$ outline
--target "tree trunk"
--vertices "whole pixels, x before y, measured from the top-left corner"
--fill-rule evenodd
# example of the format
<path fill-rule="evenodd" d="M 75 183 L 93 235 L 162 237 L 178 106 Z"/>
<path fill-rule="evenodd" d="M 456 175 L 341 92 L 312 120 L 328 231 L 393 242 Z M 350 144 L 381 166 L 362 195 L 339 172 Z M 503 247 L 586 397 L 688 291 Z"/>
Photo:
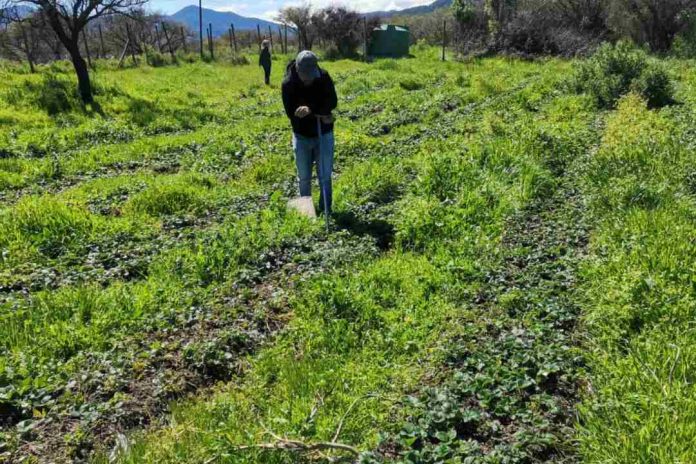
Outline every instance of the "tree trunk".
<path fill-rule="evenodd" d="M 32 74 L 36 72 L 35 69 L 33 57 L 33 52 L 32 47 L 34 43 L 30 44 L 27 33 L 22 22 L 20 22 L 19 25 L 21 32 L 24 44 L 24 50 L 28 63 L 30 67 L 30 71 Z"/>
<path fill-rule="evenodd" d="M 92 88 L 87 64 L 79 52 L 79 46 L 77 44 L 68 48 L 69 53 L 78 79 L 78 89 L 82 100 L 85 104 L 89 104 L 93 103 Z"/>

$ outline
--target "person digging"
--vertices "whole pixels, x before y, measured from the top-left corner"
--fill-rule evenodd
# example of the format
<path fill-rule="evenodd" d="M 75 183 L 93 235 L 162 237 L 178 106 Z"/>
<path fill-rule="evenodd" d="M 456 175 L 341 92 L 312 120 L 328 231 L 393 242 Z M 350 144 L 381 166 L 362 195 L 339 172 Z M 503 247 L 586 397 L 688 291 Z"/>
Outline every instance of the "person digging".
<path fill-rule="evenodd" d="M 328 219 L 332 210 L 332 178 L 334 155 L 334 119 L 331 112 L 337 107 L 337 95 L 333 81 L 328 72 L 318 66 L 318 57 L 310 51 L 303 51 L 288 65 L 282 85 L 282 99 L 287 116 L 290 120 L 293 133 L 293 145 L 299 180 L 299 193 L 302 198 L 311 197 L 312 168 L 315 164 L 320 191 L 319 209 Z"/>

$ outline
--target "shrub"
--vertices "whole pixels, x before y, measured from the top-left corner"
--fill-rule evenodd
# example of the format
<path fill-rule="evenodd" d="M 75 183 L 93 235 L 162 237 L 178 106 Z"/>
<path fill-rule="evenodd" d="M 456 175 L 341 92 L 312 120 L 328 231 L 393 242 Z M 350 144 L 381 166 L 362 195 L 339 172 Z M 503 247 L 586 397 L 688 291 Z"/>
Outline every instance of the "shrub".
<path fill-rule="evenodd" d="M 249 65 L 250 63 L 249 59 L 244 55 L 236 55 L 231 57 L 231 64 L 236 66 L 240 66 Z"/>
<path fill-rule="evenodd" d="M 164 66 L 168 64 L 166 57 L 161 53 L 153 49 L 154 48 L 147 47 L 145 51 L 146 60 L 148 64 L 153 67 L 160 67 Z"/>
<path fill-rule="evenodd" d="M 196 53 L 192 52 L 188 52 L 178 51 L 177 54 L 177 60 L 186 63 L 194 63 L 198 61 L 200 56 Z"/>
<path fill-rule="evenodd" d="M 343 57 L 341 53 L 338 48 L 334 46 L 329 46 L 324 52 L 322 58 L 327 61 L 334 61 L 342 59 Z"/>
<path fill-rule="evenodd" d="M 662 107 L 673 103 L 673 87 L 669 76 L 663 68 L 655 66 L 649 66 L 641 75 L 639 78 L 632 83 L 632 90 L 641 95 L 646 99 L 649 107 L 654 108 Z"/>
<path fill-rule="evenodd" d="M 650 61 L 645 51 L 637 48 L 626 42 L 619 42 L 615 45 L 606 44 L 599 48 L 593 56 L 579 65 L 573 78 L 573 85 L 576 91 L 591 95 L 599 106 L 603 108 L 614 108 L 619 99 L 631 91 L 635 91 L 644 97 L 651 108 L 660 107 L 672 102 L 673 91 L 670 78 L 665 70 L 657 64 Z"/>
<path fill-rule="evenodd" d="M 313 27 L 319 37 L 320 37 L 329 45 L 329 49 L 333 49 L 334 56 L 345 58 L 352 58 L 358 55 L 357 51 L 363 39 L 363 28 L 371 30 L 379 24 L 378 18 L 369 18 L 363 26 L 363 17 L 355 11 L 349 8 L 342 6 L 329 6 L 315 12 L 311 19 Z"/>
<path fill-rule="evenodd" d="M 601 42 L 603 36 L 601 32 L 585 31 L 573 24 L 560 24 L 561 19 L 555 11 L 541 10 L 535 11 L 520 11 L 510 22 L 505 24 L 497 41 L 496 48 L 507 53 L 526 55 L 559 55 L 569 57 L 587 55 L 596 49 Z"/>

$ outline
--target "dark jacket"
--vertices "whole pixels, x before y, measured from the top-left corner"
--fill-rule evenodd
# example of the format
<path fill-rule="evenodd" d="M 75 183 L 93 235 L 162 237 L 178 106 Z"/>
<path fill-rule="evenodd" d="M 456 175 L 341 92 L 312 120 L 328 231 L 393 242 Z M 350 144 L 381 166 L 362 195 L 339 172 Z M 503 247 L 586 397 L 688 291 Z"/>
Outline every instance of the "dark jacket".
<path fill-rule="evenodd" d="M 261 66 L 265 68 L 270 68 L 272 63 L 271 55 L 269 50 L 268 48 L 264 48 L 261 53 L 259 59 L 259 66 Z"/>
<path fill-rule="evenodd" d="M 320 69 L 321 76 L 309 86 L 305 86 L 297 74 L 294 60 L 288 65 L 282 85 L 282 97 L 286 113 L 291 122 L 294 133 L 306 137 L 317 137 L 317 124 L 315 115 L 330 115 L 337 106 L 337 96 L 334 84 L 329 74 L 325 70 Z M 302 106 L 308 106 L 313 113 L 305 118 L 296 118 L 295 111 Z M 322 124 L 322 134 L 333 132 L 334 124 Z"/>

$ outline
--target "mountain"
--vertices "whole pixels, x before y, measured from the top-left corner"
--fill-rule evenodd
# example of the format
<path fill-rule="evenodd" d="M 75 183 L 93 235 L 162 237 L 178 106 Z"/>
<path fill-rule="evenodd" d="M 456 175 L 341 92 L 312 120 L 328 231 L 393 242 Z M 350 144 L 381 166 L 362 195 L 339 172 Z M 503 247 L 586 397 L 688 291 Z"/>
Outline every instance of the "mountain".
<path fill-rule="evenodd" d="M 25 18 L 31 15 L 34 11 L 34 9 L 28 6 L 22 5 L 17 5 L 15 6 L 9 6 L 5 8 L 0 8 L 0 25 L 4 21 L 10 19 Z"/>
<path fill-rule="evenodd" d="M 267 34 L 269 25 L 276 34 L 278 24 L 272 22 L 256 18 L 245 17 L 232 12 L 222 12 L 209 9 L 203 8 L 203 25 L 205 29 L 212 23 L 213 35 L 217 37 L 227 34 L 231 24 L 234 24 L 235 30 L 239 31 L 246 30 L 256 30 L 258 24 L 261 28 L 262 34 Z M 198 6 L 190 5 L 169 16 L 169 19 L 180 23 L 188 27 L 190 30 L 197 31 L 199 27 Z"/>
<path fill-rule="evenodd" d="M 390 17 L 396 16 L 417 15 L 430 13 L 438 9 L 451 6 L 453 0 L 435 0 L 432 4 L 413 7 L 401 10 L 379 11 L 366 13 L 366 16 L 371 17 L 389 18 Z"/>
<path fill-rule="evenodd" d="M 213 33 L 214 37 L 219 37 L 227 33 L 231 24 L 234 24 L 235 29 L 239 31 L 246 30 L 256 30 L 258 24 L 261 28 L 263 34 L 267 34 L 269 25 L 271 26 L 274 33 L 276 33 L 278 24 L 272 22 L 256 18 L 245 17 L 232 12 L 224 12 L 203 8 L 203 23 L 205 28 L 212 23 Z M 401 10 L 380 11 L 365 13 L 366 17 L 378 17 L 386 19 L 394 16 L 426 14 L 434 11 L 440 8 L 451 6 L 453 0 L 436 0 L 431 4 L 413 7 Z M 197 31 L 199 26 L 198 11 L 198 7 L 194 5 L 190 5 L 169 16 L 169 19 L 183 24 L 193 31 Z"/>

